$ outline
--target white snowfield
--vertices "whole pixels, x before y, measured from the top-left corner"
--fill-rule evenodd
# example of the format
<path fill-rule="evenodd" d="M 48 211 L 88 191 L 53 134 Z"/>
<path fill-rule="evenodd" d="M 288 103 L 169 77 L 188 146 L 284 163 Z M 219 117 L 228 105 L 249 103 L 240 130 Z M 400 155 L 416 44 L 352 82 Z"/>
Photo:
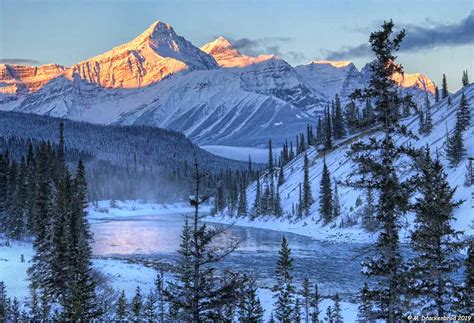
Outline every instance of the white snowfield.
<path fill-rule="evenodd" d="M 229 41 L 222 37 L 199 48 L 177 34 L 169 24 L 157 21 L 136 38 L 105 53 L 68 67 L 53 65 L 38 67 L 0 64 L 0 109 L 49 115 L 96 123 L 153 125 L 182 132 L 198 144 L 262 147 L 269 138 L 279 144 L 305 130 L 308 123 L 314 123 L 316 116 L 339 92 L 344 103 L 353 90 L 366 84 L 368 80 L 367 67 L 360 71 L 350 62 L 321 61 L 294 67 L 275 55 L 247 56 L 235 49 Z M 434 85 L 424 74 L 416 73 L 396 78 L 402 90 L 413 93 L 416 101 L 424 100 L 424 93 L 432 93 Z"/>
<path fill-rule="evenodd" d="M 347 155 L 351 143 L 359 139 L 365 140 L 370 136 L 381 136 L 382 132 L 377 132 L 335 143 L 336 148 L 326 153 L 325 158 L 332 177 L 332 186 L 335 181 L 341 182 L 338 186 L 339 197 L 341 206 L 341 216 L 329 224 L 324 226 L 320 218 L 318 201 L 323 163 L 323 155 L 311 147 L 308 151 L 308 156 L 310 160 L 310 178 L 312 194 L 315 201 L 311 208 L 309 217 L 296 222 L 285 219 L 279 221 L 269 217 L 264 217 L 253 221 L 248 218 L 223 216 L 209 217 L 210 221 L 219 222 L 291 232 L 313 237 L 322 240 L 364 242 L 374 241 L 376 236 L 364 230 L 359 223 L 353 227 L 340 228 L 341 221 L 346 222 L 357 213 L 356 200 L 359 196 L 363 202 L 365 198 L 365 192 L 343 185 L 354 166 Z M 399 137 L 396 141 L 405 143 L 410 142 L 413 147 L 420 148 L 429 146 L 432 154 L 439 153 L 445 166 L 445 172 L 449 174 L 448 179 L 451 187 L 456 187 L 455 199 L 465 201 L 454 213 L 456 219 L 453 224 L 455 229 L 462 230 L 468 235 L 474 234 L 474 187 L 468 187 L 464 186 L 466 170 L 468 161 L 466 156 L 456 168 L 450 167 L 445 157 L 445 150 L 446 130 L 453 131 L 456 120 L 456 114 L 462 92 L 464 93 L 471 107 L 471 125 L 464 135 L 464 143 L 468 156 L 474 157 L 474 102 L 474 85 L 471 84 L 455 94 L 451 95 L 453 105 L 449 106 L 446 98 L 431 108 L 433 123 L 433 130 L 428 136 L 420 135 L 418 140 L 411 140 Z M 297 205 L 299 197 L 299 183 L 303 183 L 303 155 L 299 155 L 284 168 L 284 183 L 279 189 L 284 213 L 291 213 L 293 205 Z M 403 222 L 407 224 L 401 232 L 401 238 L 407 242 L 414 218 L 414 214 L 409 214 Z M 417 116 L 412 116 L 402 121 L 412 132 L 418 134 L 419 121 Z M 256 183 L 252 183 L 247 190 L 249 208 L 254 203 Z M 264 186 L 263 175 L 260 181 Z"/>

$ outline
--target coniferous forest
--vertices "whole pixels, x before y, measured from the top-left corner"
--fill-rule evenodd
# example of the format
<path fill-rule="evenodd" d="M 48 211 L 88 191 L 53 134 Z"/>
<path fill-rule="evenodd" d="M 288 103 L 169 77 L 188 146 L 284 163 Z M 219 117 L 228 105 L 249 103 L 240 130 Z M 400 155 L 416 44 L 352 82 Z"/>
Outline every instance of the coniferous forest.
<path fill-rule="evenodd" d="M 218 92 L 196 111 L 183 113 L 168 129 L 191 126 L 183 133 L 154 126 L 153 121 L 160 120 L 159 104 L 182 101 L 185 95 L 167 96 L 155 89 L 161 96 L 132 113 L 120 111 L 121 119 L 107 126 L 48 116 L 28 113 L 55 98 L 54 90 L 48 99 L 33 91 L 23 98 L 26 111 L 0 111 L 0 322 L 329 322 L 398 322 L 421 321 L 461 322 L 474 320 L 474 205 L 469 202 L 474 184 L 472 111 L 474 91 L 466 69 L 460 79 L 463 87 L 454 94 L 448 91 L 448 77 L 442 72 L 441 87 L 428 88 L 426 79 L 407 89 L 399 79 L 408 75 L 399 59 L 411 42 L 409 31 L 388 20 L 370 34 L 367 45 L 372 57 L 348 95 L 347 87 L 316 101 L 318 92 L 299 84 L 288 92 L 274 88 L 250 91 L 251 86 L 269 86 L 258 76 L 253 84 L 243 72 L 237 78 L 253 96 L 267 92 L 279 99 L 266 104 L 292 103 L 285 115 L 290 120 L 310 120 L 295 136 L 288 126 L 276 119 L 253 126 L 260 143 L 262 134 L 270 134 L 265 147 L 237 147 L 236 151 L 249 151 L 247 160 L 214 155 L 194 143 L 220 137 L 234 138 L 224 132 L 240 120 L 246 101 L 242 98 L 230 118 L 223 106 L 211 119 L 228 120 L 224 125 L 200 119 L 222 95 L 232 96 L 231 91 Z M 244 56 L 223 37 L 198 49 L 174 32 L 170 26 L 157 22 L 130 44 L 149 45 L 144 52 L 126 47 L 124 54 L 135 53 L 137 62 L 127 56 L 127 71 L 148 58 L 149 49 L 164 55 L 174 50 L 197 60 L 182 73 L 164 75 L 176 62 L 160 71 L 160 81 L 176 91 L 175 82 L 184 88 L 207 88 L 224 68 L 254 72 L 265 63 L 262 74 L 280 63 L 278 58 Z M 71 92 L 80 96 L 94 90 L 94 77 L 81 84 L 83 76 L 78 68 L 69 81 L 66 76 L 51 80 L 45 87 L 61 84 L 66 104 Z M 196 85 L 186 78 L 200 65 L 219 71 Z M 262 130 L 271 123 L 293 134 L 285 140 Z M 109 91 L 116 102 L 130 90 L 125 86 L 118 90 L 109 84 L 99 91 Z M 312 105 L 292 119 L 291 110 L 307 102 L 297 97 L 304 92 Z M 294 82 L 305 79 L 307 71 L 291 79 L 292 66 L 276 69 Z M 252 161 L 251 150 L 265 151 L 266 163 Z M 334 68 L 347 67 L 347 61 L 310 63 L 330 65 Z M 137 97 L 154 89 L 151 82 L 134 92 Z M 0 95 L 0 104 L 10 105 L 19 98 Z M 20 78 L 12 66 L 3 64 L 16 83 Z M 272 69 L 273 87 L 282 78 Z M 97 91 L 100 101 L 109 98 Z"/>

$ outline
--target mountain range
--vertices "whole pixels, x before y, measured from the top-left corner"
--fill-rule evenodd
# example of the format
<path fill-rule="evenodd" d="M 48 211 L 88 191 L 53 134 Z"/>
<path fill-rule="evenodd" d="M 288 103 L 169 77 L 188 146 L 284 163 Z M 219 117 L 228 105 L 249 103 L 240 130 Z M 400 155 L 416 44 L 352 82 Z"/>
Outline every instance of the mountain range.
<path fill-rule="evenodd" d="M 105 53 L 68 67 L 53 64 L 40 66 L 0 65 L 0 110 L 35 113 L 103 124 L 142 125 L 155 126 L 181 132 L 198 144 L 242 146 L 263 146 L 270 138 L 278 145 L 304 130 L 338 93 L 345 103 L 350 93 L 357 88 L 363 88 L 368 82 L 370 74 L 367 66 L 359 71 L 353 63 L 346 61 L 316 61 L 294 67 L 276 55 L 249 56 L 240 52 L 225 38 L 221 37 L 199 48 L 177 34 L 169 24 L 157 21 L 136 38 Z M 435 85 L 430 79 L 421 73 L 411 74 L 393 75 L 402 90 L 410 92 L 417 102 L 434 93 Z"/>

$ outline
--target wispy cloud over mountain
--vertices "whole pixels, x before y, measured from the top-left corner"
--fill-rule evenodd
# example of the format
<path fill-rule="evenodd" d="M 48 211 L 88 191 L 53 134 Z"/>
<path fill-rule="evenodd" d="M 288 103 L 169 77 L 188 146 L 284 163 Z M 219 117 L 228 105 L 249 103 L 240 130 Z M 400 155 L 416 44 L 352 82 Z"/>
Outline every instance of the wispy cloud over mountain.
<path fill-rule="evenodd" d="M 424 26 L 410 25 L 404 26 L 407 34 L 401 46 L 401 51 L 412 52 L 430 49 L 443 46 L 457 46 L 470 44 L 474 44 L 474 9 L 467 17 L 456 23 L 446 24 L 431 22 L 429 26 Z M 364 43 L 356 46 L 344 47 L 336 51 L 326 51 L 327 58 L 335 60 L 370 56 L 370 48 L 368 43 Z"/>
<path fill-rule="evenodd" d="M 0 59 L 0 64 L 10 64 L 29 65 L 38 65 L 40 62 L 36 60 L 32 59 L 16 58 L 3 58 L 5 59 Z"/>
<path fill-rule="evenodd" d="M 285 45 L 293 40 L 291 37 L 266 37 L 257 39 L 241 38 L 235 39 L 229 36 L 229 39 L 235 48 L 241 52 L 248 55 L 255 56 L 262 54 L 271 54 L 279 56 L 279 57 L 288 58 L 291 60 L 302 60 L 306 58 L 305 54 L 299 51 L 285 51 L 281 49 L 288 46 L 283 46 Z"/>

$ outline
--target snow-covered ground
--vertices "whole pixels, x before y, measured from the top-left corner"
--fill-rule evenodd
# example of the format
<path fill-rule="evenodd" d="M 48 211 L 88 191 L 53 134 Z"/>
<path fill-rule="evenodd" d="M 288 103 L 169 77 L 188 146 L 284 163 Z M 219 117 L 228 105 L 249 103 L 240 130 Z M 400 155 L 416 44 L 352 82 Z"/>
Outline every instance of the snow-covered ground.
<path fill-rule="evenodd" d="M 12 242 L 8 247 L 3 244 L 5 241 L 0 240 L 0 280 L 5 283 L 8 295 L 11 299 L 15 297 L 21 302 L 27 301 L 29 296 L 28 282 L 27 277 L 27 271 L 34 252 L 31 243 L 18 241 Z M 105 279 L 107 284 L 117 292 L 124 290 L 129 301 L 133 296 L 138 285 L 143 293 L 147 293 L 152 288 L 157 274 L 155 270 L 139 264 L 132 264 L 125 261 L 110 259 L 93 259 L 93 268 L 100 272 Z M 268 320 L 272 311 L 274 301 L 272 292 L 269 289 L 259 288 L 258 295 L 265 311 L 263 319 Z M 357 313 L 357 304 L 346 302 L 341 302 L 341 306 L 345 322 L 355 322 Z M 334 302 L 330 299 L 325 299 L 320 303 L 321 320 L 328 306 L 333 306 Z M 165 274 L 165 278 L 170 279 L 169 274 Z M 23 254 L 24 262 L 20 261 Z"/>
<path fill-rule="evenodd" d="M 242 161 L 247 161 L 251 158 L 252 162 L 261 163 L 266 163 L 268 160 L 268 148 L 242 147 L 227 146 L 215 145 L 204 145 L 200 147 L 209 152 L 215 155 L 231 159 Z M 282 148 L 274 148 L 273 151 L 279 156 L 280 152 Z"/>

